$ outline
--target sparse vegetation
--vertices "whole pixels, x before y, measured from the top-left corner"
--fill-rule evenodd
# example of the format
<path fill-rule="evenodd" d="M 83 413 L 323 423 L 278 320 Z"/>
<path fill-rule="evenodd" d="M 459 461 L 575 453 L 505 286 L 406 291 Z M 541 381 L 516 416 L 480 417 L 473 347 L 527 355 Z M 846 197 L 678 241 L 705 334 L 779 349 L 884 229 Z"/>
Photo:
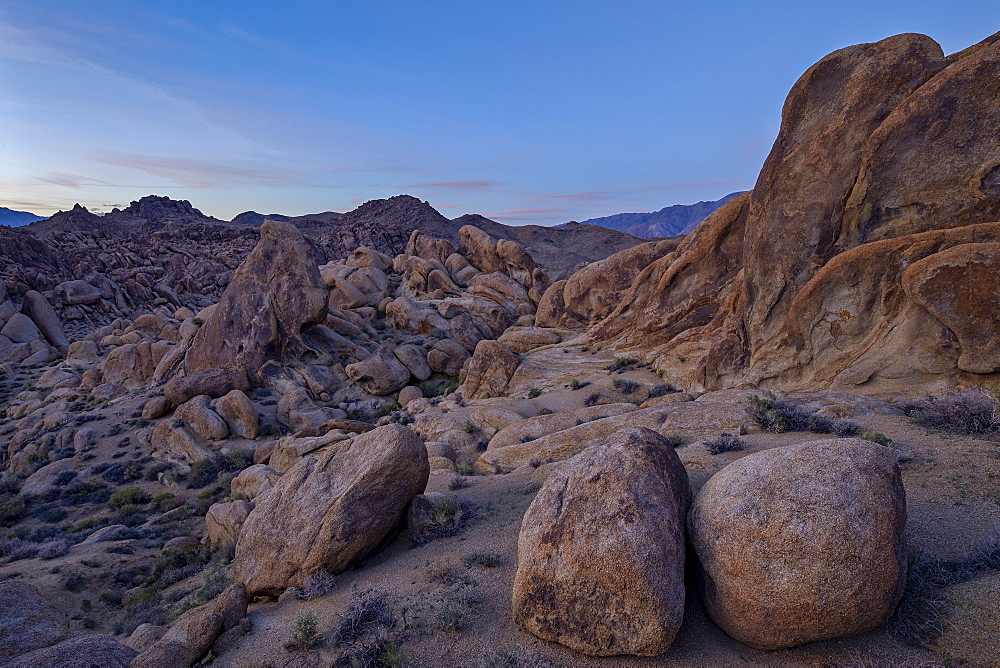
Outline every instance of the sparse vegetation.
<path fill-rule="evenodd" d="M 489 652 L 482 657 L 479 668 L 554 668 L 558 665 L 536 652 L 521 647 L 517 647 L 512 650 L 500 650 Z"/>
<path fill-rule="evenodd" d="M 613 379 L 613 386 L 624 394 L 630 394 L 639 389 L 640 385 L 635 381 L 624 379 Z"/>
<path fill-rule="evenodd" d="M 600 395 L 596 393 L 588 396 L 584 403 L 585 403 L 585 406 L 590 407 L 596 406 L 600 400 Z"/>
<path fill-rule="evenodd" d="M 619 357 L 614 360 L 614 362 L 605 369 L 613 373 L 623 373 L 626 371 L 634 369 L 638 363 L 638 360 L 632 357 Z"/>
<path fill-rule="evenodd" d="M 469 483 L 464 476 L 460 475 L 455 475 L 449 482 L 448 486 L 449 490 L 454 491 L 469 486 Z"/>
<path fill-rule="evenodd" d="M 120 510 L 130 506 L 140 506 L 150 502 L 150 496 L 140 488 L 136 486 L 130 486 L 122 489 L 110 496 L 108 503 L 113 507 Z"/>
<path fill-rule="evenodd" d="M 765 431 L 776 433 L 791 431 L 804 431 L 816 433 L 832 433 L 840 437 L 858 436 L 867 430 L 857 424 L 847 420 L 838 420 L 807 411 L 793 402 L 778 397 L 770 391 L 763 391 L 762 396 L 748 395 L 746 409 L 748 417 Z"/>
<path fill-rule="evenodd" d="M 745 449 L 745 442 L 739 436 L 727 433 L 724 433 L 715 438 L 706 440 L 704 443 L 710 454 L 717 455 L 725 452 L 738 451 Z"/>
<path fill-rule="evenodd" d="M 464 622 L 464 614 L 460 607 L 453 602 L 448 601 L 437 611 L 436 620 L 440 629 L 446 632 L 456 632 L 460 630 Z"/>
<path fill-rule="evenodd" d="M 1000 431 L 1000 403 L 995 396 L 983 388 L 971 387 L 939 395 L 932 395 L 924 398 L 902 402 L 901 407 L 905 414 L 922 426 L 942 432 L 970 435 L 985 435 Z"/>
<path fill-rule="evenodd" d="M 493 553 L 475 553 L 468 556 L 465 561 L 465 567 L 477 566 L 485 568 L 493 568 L 502 565 L 503 559 L 501 555 Z"/>
<path fill-rule="evenodd" d="M 649 398 L 656 398 L 668 394 L 680 392 L 681 391 L 670 384 L 659 384 L 651 388 L 648 394 Z"/>
<path fill-rule="evenodd" d="M 570 389 L 575 391 L 581 389 L 590 385 L 590 382 L 586 381 L 582 382 L 575 378 L 570 381 L 569 386 Z"/>
<path fill-rule="evenodd" d="M 297 649 L 310 649 L 318 644 L 320 637 L 317 624 L 316 614 L 312 611 L 308 611 L 297 618 L 292 628 L 291 636 L 292 642 Z"/>
<path fill-rule="evenodd" d="M 438 538 L 453 535 L 459 531 L 467 520 L 474 512 L 474 506 L 470 501 L 462 499 L 445 498 L 434 505 L 433 514 L 426 526 L 422 531 L 411 536 L 411 541 L 417 545 L 424 544 Z"/>
<path fill-rule="evenodd" d="M 531 388 L 527 393 L 528 398 L 536 398 L 542 394 L 542 390 L 538 388 Z"/>

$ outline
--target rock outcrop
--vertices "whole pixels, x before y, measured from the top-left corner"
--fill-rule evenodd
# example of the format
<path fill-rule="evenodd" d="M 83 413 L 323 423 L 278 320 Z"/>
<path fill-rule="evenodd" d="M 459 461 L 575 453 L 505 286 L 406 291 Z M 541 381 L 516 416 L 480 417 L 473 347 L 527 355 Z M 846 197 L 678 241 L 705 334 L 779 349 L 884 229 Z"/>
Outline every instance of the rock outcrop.
<path fill-rule="evenodd" d="M 261 241 L 235 272 L 217 307 L 195 336 L 185 357 L 184 368 L 188 374 L 206 369 L 219 368 L 242 372 L 259 381 L 258 373 L 266 361 L 297 363 L 307 360 L 309 350 L 302 339 L 302 330 L 310 325 L 322 323 L 327 313 L 328 291 L 317 269 L 319 260 L 313 247 L 293 224 L 268 221 L 261 226 Z"/>
<path fill-rule="evenodd" d="M 830 388 L 878 393 L 898 391 L 900 381 L 913 388 L 942 389 L 960 382 L 986 382 L 999 368 L 990 349 L 976 350 L 990 328 L 978 316 L 992 288 L 979 271 L 955 272 L 959 257 L 986 271 L 995 261 L 995 232 L 988 227 L 1000 219 L 1000 134 L 1000 111 L 986 102 L 1000 94 L 1000 41 L 995 36 L 957 55 L 945 57 L 937 44 L 925 36 L 908 34 L 843 49 L 824 58 L 802 76 L 786 99 L 780 133 L 752 192 L 734 198 L 708 217 L 673 252 L 647 265 L 624 293 L 616 310 L 588 331 L 591 338 L 618 346 L 659 346 L 647 355 L 656 369 L 699 391 L 751 383 L 804 391 Z M 565 311 L 565 286 L 540 309 L 546 319 Z M 963 243 L 983 244 L 976 248 L 947 251 Z M 954 293 L 937 293 L 947 285 L 958 288 Z M 898 260 L 900 250 L 913 260 Z"/>

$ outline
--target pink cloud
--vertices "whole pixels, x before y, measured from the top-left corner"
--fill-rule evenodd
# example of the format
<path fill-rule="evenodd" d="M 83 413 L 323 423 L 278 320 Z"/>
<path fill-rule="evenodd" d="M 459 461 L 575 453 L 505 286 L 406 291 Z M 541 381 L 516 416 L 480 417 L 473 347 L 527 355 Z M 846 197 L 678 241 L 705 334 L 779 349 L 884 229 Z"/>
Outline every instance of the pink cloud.
<path fill-rule="evenodd" d="M 405 188 L 422 188 L 452 190 L 475 191 L 485 191 L 492 190 L 501 185 L 501 183 L 485 180 L 456 180 L 449 181 L 418 183 L 406 185 Z"/>

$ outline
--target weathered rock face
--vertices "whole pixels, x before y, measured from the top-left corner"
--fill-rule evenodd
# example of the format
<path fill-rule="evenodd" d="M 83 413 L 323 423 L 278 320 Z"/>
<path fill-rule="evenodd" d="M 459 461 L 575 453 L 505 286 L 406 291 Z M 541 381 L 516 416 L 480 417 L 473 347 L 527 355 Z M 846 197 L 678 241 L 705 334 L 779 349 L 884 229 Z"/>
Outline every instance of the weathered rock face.
<path fill-rule="evenodd" d="M 631 428 L 591 444 L 570 464 L 557 470 L 547 480 L 526 513 L 518 541 L 518 569 L 514 580 L 513 609 L 515 622 L 540 638 L 560 643 L 585 654 L 604 656 L 626 654 L 653 656 L 668 650 L 681 624 L 685 602 L 684 579 L 685 540 L 684 521 L 691 495 L 686 473 L 673 448 L 662 436 L 646 428 Z"/>
<path fill-rule="evenodd" d="M 836 51 L 802 75 L 785 102 L 781 132 L 752 192 L 735 198 L 711 215 L 673 252 L 649 264 L 632 283 L 613 312 L 589 330 L 589 337 L 619 345 L 660 346 L 649 355 L 654 367 L 692 390 L 720 389 L 747 383 L 799 390 L 841 388 L 881 394 L 908 388 L 936 390 L 962 383 L 987 383 L 999 367 L 992 345 L 983 345 L 993 330 L 980 314 L 994 286 L 978 272 L 958 270 L 963 260 L 986 272 L 996 263 L 998 238 L 989 226 L 1000 220 L 1000 112 L 992 102 L 1000 92 L 1000 40 L 997 35 L 949 58 L 926 36 L 908 34 Z M 567 310 L 566 285 L 540 304 L 539 322 L 548 322 Z M 932 256 L 965 242 L 981 246 Z"/>
<path fill-rule="evenodd" d="M 675 250 L 678 244 L 675 239 L 646 243 L 617 253 L 603 260 L 590 264 L 576 272 L 568 280 L 554 283 L 545 293 L 538 307 L 536 325 L 543 327 L 584 327 L 603 319 L 617 307 L 622 296 L 639 272 L 655 260 Z"/>
<path fill-rule="evenodd" d="M 51 345 L 64 354 L 68 351 L 69 343 L 64 332 L 61 321 L 49 302 L 39 293 L 32 289 L 25 293 L 22 308 L 22 312 L 29 316 Z"/>
<path fill-rule="evenodd" d="M 345 370 L 348 376 L 368 392 L 378 395 L 386 395 L 401 389 L 408 384 L 411 376 L 410 370 L 394 355 L 392 345 L 387 343 L 382 345 L 368 358 L 354 364 L 348 365 Z"/>
<path fill-rule="evenodd" d="M 504 345 L 496 341 L 484 340 L 476 345 L 475 353 L 469 363 L 468 374 L 463 389 L 463 396 L 470 399 L 495 397 L 501 396 L 514 374 L 520 361 L 519 355 Z"/>
<path fill-rule="evenodd" d="M 321 568 L 339 574 L 374 550 L 400 522 L 412 498 L 423 491 L 429 475 L 426 450 L 421 439 L 410 430 L 399 425 L 388 425 L 335 444 L 315 457 L 307 456 L 294 465 L 252 511 L 243 526 L 236 549 L 235 574 L 237 581 L 245 583 L 250 594 L 279 593 L 288 587 L 300 585 L 310 574 Z"/>
<path fill-rule="evenodd" d="M 259 419 L 254 405 L 243 391 L 234 389 L 218 399 L 216 403 L 215 410 L 225 421 L 231 434 L 237 438 L 254 439 L 259 435 Z"/>
<path fill-rule="evenodd" d="M 52 646 L 36 650 L 20 656 L 5 665 L 11 668 L 35 668 L 42 666 L 53 668 L 65 668 L 91 666 L 99 666 L 103 668 L 126 668 L 137 654 L 135 650 L 116 641 L 113 637 L 106 635 L 93 635 L 70 638 Z"/>
<path fill-rule="evenodd" d="M 703 595 L 710 617 L 732 637 L 755 648 L 769 650 L 860 633 L 882 625 L 892 613 L 902 593 L 906 571 L 906 502 L 899 469 L 892 451 L 859 439 L 834 439 L 768 450 L 741 458 L 712 477 L 699 492 L 689 515 L 689 536 L 699 560 Z"/>
<path fill-rule="evenodd" d="M 169 666 L 191 666 L 206 654 L 221 634 L 235 627 L 247 614 L 247 590 L 239 583 L 229 587 L 214 601 L 189 611 L 180 616 L 162 638 L 135 657 L 130 665 L 136 668 L 165 668 Z"/>
<path fill-rule="evenodd" d="M 65 616 L 39 595 L 35 587 L 25 582 L 7 581 L 0 584 L 0 646 L 0 658 L 7 659 L 18 656 L 39 648 L 47 647 L 65 638 L 68 633 L 68 623 Z"/>
<path fill-rule="evenodd" d="M 215 368 L 201 370 L 185 376 L 169 380 L 164 387 L 164 397 L 175 405 L 180 405 L 197 395 L 207 395 L 211 397 L 220 397 L 234 390 L 245 390 L 250 389 L 246 373 Z"/>
<path fill-rule="evenodd" d="M 184 368 L 188 374 L 213 367 L 243 372 L 253 379 L 267 360 L 295 362 L 303 361 L 309 350 L 301 338 L 302 330 L 310 325 L 322 323 L 327 313 L 328 290 L 320 277 L 317 267 L 320 262 L 312 246 L 294 225 L 268 221 L 261 226 L 261 240 L 236 271 L 218 306 L 195 336 L 185 357 Z"/>
<path fill-rule="evenodd" d="M 889 38 L 876 43 L 848 47 L 830 54 L 807 71 L 793 87 L 785 103 L 780 133 L 752 192 L 744 260 L 750 296 L 746 319 L 751 345 L 768 339 L 781 324 L 792 299 L 825 260 L 830 258 L 843 215 L 843 206 L 857 177 L 865 143 L 896 106 L 947 64 L 939 46 L 926 36 L 909 34 Z"/>

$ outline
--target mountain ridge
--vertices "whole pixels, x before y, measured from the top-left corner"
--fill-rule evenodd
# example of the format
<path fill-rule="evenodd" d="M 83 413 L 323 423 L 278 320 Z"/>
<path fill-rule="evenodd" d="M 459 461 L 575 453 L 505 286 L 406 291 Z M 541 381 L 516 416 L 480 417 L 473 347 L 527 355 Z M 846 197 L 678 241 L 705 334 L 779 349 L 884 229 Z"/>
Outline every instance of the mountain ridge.
<path fill-rule="evenodd" d="M 742 193 L 738 191 L 713 201 L 701 201 L 688 205 L 678 204 L 665 207 L 657 211 L 642 213 L 622 213 L 585 220 L 581 224 L 598 226 L 627 233 L 640 238 L 670 237 L 690 233 L 699 222 L 728 201 Z"/>

